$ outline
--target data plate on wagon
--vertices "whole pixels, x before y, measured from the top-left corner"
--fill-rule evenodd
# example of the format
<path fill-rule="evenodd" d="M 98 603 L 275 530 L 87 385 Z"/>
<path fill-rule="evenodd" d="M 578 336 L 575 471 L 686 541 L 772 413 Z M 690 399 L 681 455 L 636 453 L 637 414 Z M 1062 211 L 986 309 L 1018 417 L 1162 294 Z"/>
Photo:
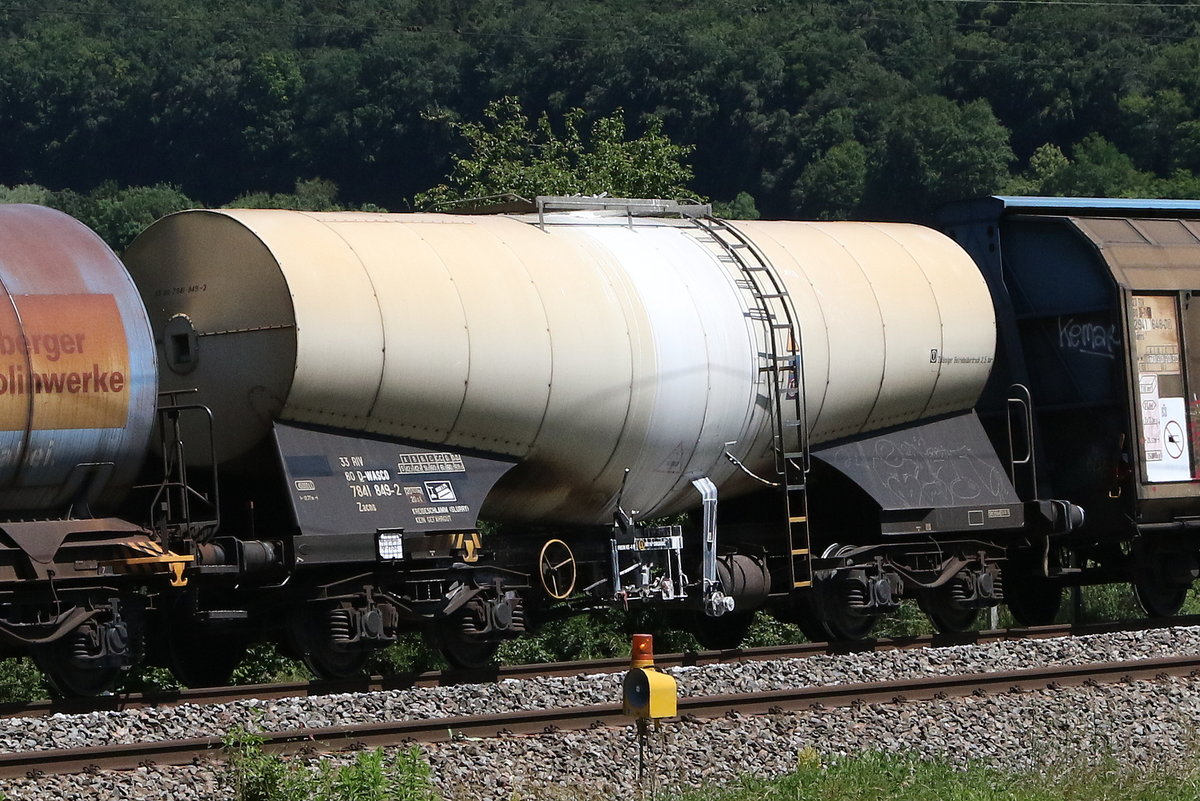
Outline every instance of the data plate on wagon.
<path fill-rule="evenodd" d="M 325 534 L 400 529 L 408 532 L 461 531 L 476 529 L 479 509 L 491 488 L 516 462 L 463 454 L 438 448 L 349 436 L 276 423 L 273 430 L 297 524 L 305 534 Z"/>

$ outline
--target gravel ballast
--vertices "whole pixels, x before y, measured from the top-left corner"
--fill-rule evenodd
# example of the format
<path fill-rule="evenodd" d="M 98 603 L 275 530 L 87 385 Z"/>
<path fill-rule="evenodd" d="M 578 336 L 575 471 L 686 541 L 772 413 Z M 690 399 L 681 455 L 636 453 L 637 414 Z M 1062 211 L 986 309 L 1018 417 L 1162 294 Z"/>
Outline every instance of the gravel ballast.
<path fill-rule="evenodd" d="M 1193 750 L 1200 711 L 1200 679 L 1166 679 L 1159 681 L 1039 691 L 1031 693 L 822 710 L 664 725 L 652 738 L 647 772 L 665 787 L 694 787 L 707 782 L 723 783 L 741 774 L 776 775 L 793 769 L 800 753 L 845 754 L 866 750 L 909 751 L 961 761 L 969 757 L 1002 766 L 1029 768 L 1051 761 L 1107 756 L 1142 764 L 1177 759 Z M 242 701 L 210 707 L 192 706 L 0 720 L 0 750 L 7 752 L 187 738 L 226 732 L 237 726 L 270 731 L 393 719 L 449 717 L 477 713 L 615 703 L 620 700 L 621 673 L 503 681 L 499 683 L 267 701 Z M 692 696 L 971 673 L 1200 653 L 1200 628 L 1179 628 L 1052 639 L 727 664 L 673 669 L 682 695 Z M 636 779 L 639 747 L 631 727 L 439 743 L 425 746 L 438 787 L 448 799 L 510 799 L 515 792 L 569 798 L 630 796 Z M 224 799 L 231 795 L 217 780 L 218 765 L 204 764 L 177 768 L 144 768 L 132 773 L 100 773 L 0 782 L 5 798 Z"/>

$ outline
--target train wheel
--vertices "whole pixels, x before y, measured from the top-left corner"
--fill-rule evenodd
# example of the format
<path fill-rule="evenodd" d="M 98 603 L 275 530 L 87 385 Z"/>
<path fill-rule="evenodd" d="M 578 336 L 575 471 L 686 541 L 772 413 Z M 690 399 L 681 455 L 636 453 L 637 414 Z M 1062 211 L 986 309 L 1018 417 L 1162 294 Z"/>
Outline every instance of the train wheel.
<path fill-rule="evenodd" d="M 357 677 L 364 673 L 370 654 L 369 650 L 357 643 L 349 642 L 348 612 L 335 604 L 307 604 L 291 618 L 290 633 L 292 647 L 309 669 L 319 678 L 332 680 Z"/>
<path fill-rule="evenodd" d="M 878 620 L 877 616 L 860 614 L 849 608 L 848 603 L 836 601 L 827 605 L 821 620 L 832 641 L 852 641 L 865 639 L 870 636 L 876 625 Z"/>
<path fill-rule="evenodd" d="M 88 666 L 67 661 L 55 661 L 49 664 L 39 659 L 35 660 L 55 691 L 64 698 L 85 698 L 98 696 L 113 691 L 125 671 L 121 668 Z"/>
<path fill-rule="evenodd" d="M 1132 584 L 1135 595 L 1141 607 L 1149 617 L 1171 617 L 1177 615 L 1186 599 L 1187 594 L 1190 587 L 1185 585 L 1151 582 L 1153 581 L 1139 581 Z"/>
<path fill-rule="evenodd" d="M 359 647 L 344 649 L 326 640 L 318 643 L 304 653 L 303 662 L 318 678 L 330 680 L 352 678 L 364 675 L 370 654 L 367 649 Z"/>
<path fill-rule="evenodd" d="M 878 621 L 878 616 L 873 614 L 863 614 L 851 606 L 851 592 L 842 581 L 836 579 L 814 585 L 815 595 L 814 607 L 817 611 L 820 622 L 833 641 L 850 641 L 866 639 L 874 629 Z M 845 555 L 854 550 L 855 546 L 833 543 L 826 548 L 822 554 L 823 559 L 835 558 Z"/>
<path fill-rule="evenodd" d="M 1180 581 L 1177 575 L 1188 575 L 1177 568 L 1186 567 L 1189 563 L 1186 557 L 1153 548 L 1144 539 L 1134 543 L 1133 590 L 1138 601 L 1148 617 L 1170 617 L 1179 613 L 1191 585 L 1190 580 Z"/>
<path fill-rule="evenodd" d="M 747 612 L 729 612 L 718 617 L 711 617 L 701 612 L 694 613 L 690 627 L 694 636 L 703 648 L 711 650 L 728 650 L 740 647 L 754 619 L 754 611 Z"/>
<path fill-rule="evenodd" d="M 64 698 L 86 698 L 99 696 L 113 691 L 125 672 L 122 668 L 103 667 L 94 667 L 65 662 L 58 662 L 47 664 L 38 659 L 39 665 L 55 691 Z"/>
<path fill-rule="evenodd" d="M 496 662 L 496 655 L 500 645 L 499 641 L 485 639 L 479 636 L 466 634 L 452 629 L 444 629 L 431 633 L 427 638 L 431 645 L 440 652 L 447 662 L 453 667 L 468 670 L 478 670 L 493 666 Z M 448 625 L 453 627 L 454 621 L 447 621 Z"/>
<path fill-rule="evenodd" d="M 55 642 L 37 649 L 34 653 L 34 662 L 47 677 L 54 690 L 65 698 L 94 697 L 113 690 L 127 669 L 126 665 L 113 665 L 111 659 L 97 659 L 94 654 L 98 637 L 109 629 L 88 622 Z M 127 649 L 129 644 L 113 643 Z"/>
<path fill-rule="evenodd" d="M 1020 624 L 1026 626 L 1048 625 L 1054 622 L 1061 608 L 1062 600 L 1062 587 L 1041 578 L 1027 576 L 1010 579 L 1005 585 L 1005 601 L 1014 619 Z"/>
<path fill-rule="evenodd" d="M 978 609 L 964 606 L 951 596 L 950 587 L 942 587 L 935 590 L 923 593 L 918 597 L 918 604 L 938 632 L 945 634 L 957 634 L 971 631 L 978 618 Z"/>

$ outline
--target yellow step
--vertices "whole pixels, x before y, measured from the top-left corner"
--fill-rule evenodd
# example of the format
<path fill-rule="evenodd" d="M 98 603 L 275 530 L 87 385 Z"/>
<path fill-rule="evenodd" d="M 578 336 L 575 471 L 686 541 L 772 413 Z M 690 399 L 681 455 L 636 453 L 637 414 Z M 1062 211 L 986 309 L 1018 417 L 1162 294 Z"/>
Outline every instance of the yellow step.
<path fill-rule="evenodd" d="M 794 583 L 794 588 L 803 588 L 812 586 L 812 581 L 798 581 Z"/>
<path fill-rule="evenodd" d="M 792 555 L 795 556 L 808 555 L 811 551 L 808 549 L 792 549 Z"/>
<path fill-rule="evenodd" d="M 794 516 L 789 518 L 789 522 L 794 524 L 799 523 L 803 523 L 807 522 L 807 516 Z"/>

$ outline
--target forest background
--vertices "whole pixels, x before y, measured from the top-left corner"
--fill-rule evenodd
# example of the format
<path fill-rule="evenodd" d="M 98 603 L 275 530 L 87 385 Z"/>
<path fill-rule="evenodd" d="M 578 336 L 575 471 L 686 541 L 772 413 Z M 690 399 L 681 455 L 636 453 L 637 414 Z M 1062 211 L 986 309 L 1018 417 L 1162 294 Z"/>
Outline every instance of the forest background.
<path fill-rule="evenodd" d="M 1200 4 L 1188 2 L 1065 2 L 1061 0 L 709 0 L 657 5 L 633 0 L 107 0 L 2 0 L 0 18 L 0 200 L 48 201 L 90 222 L 118 247 L 157 215 L 187 206 L 228 204 L 413 208 L 455 168 L 467 125 L 484 121 L 490 103 L 507 122 L 544 119 L 555 136 L 568 137 L 573 123 L 585 141 L 606 120 L 631 142 L 653 134 L 684 147 L 678 154 L 694 174 L 686 188 L 700 197 L 737 203 L 723 208 L 729 215 L 783 218 L 924 219 L 941 202 L 988 193 L 1200 197 Z"/>

